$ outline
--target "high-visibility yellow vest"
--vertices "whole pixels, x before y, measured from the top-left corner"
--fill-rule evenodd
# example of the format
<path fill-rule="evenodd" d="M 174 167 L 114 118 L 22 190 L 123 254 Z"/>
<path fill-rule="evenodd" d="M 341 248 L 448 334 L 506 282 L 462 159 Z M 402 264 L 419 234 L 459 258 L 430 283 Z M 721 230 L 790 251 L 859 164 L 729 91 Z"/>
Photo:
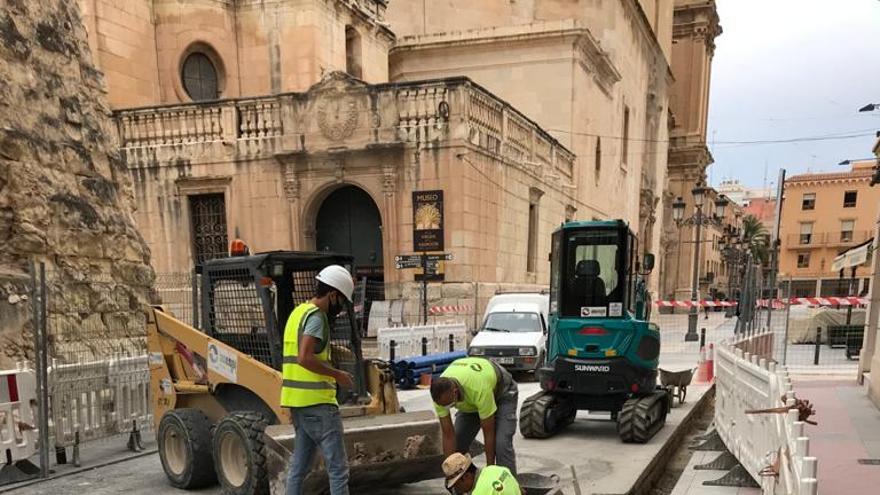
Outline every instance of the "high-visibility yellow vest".
<path fill-rule="evenodd" d="M 471 495 L 521 495 L 521 490 L 516 479 L 506 467 L 495 465 L 490 465 L 481 469 Z"/>
<path fill-rule="evenodd" d="M 283 346 L 282 375 L 283 381 L 280 403 L 282 407 L 306 407 L 321 404 L 330 404 L 337 405 L 336 394 L 336 382 L 334 378 L 307 370 L 298 363 L 298 344 L 303 333 L 306 320 L 311 315 L 321 310 L 312 303 L 303 303 L 296 307 L 289 317 L 285 327 Z M 323 336 L 321 340 L 321 348 L 316 350 L 316 358 L 326 363 L 330 363 L 329 325 L 323 313 L 319 313 L 323 321 Z"/>

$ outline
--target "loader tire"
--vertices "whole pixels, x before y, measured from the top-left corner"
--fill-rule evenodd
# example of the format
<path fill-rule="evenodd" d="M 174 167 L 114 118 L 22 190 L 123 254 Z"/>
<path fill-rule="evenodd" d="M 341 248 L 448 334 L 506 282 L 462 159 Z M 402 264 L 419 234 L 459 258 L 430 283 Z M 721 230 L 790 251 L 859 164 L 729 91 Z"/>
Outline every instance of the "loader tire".
<path fill-rule="evenodd" d="M 198 488 L 215 484 L 217 479 L 211 454 L 211 422 L 201 410 L 184 408 L 167 411 L 162 417 L 157 434 L 158 448 L 163 469 L 172 486 L 182 489 Z"/>
<path fill-rule="evenodd" d="M 269 493 L 269 483 L 266 468 L 266 459 L 264 447 L 264 431 L 268 424 L 264 415 L 254 412 L 233 412 L 224 417 L 216 426 L 213 437 L 213 457 L 218 479 L 225 495 L 263 495 Z"/>

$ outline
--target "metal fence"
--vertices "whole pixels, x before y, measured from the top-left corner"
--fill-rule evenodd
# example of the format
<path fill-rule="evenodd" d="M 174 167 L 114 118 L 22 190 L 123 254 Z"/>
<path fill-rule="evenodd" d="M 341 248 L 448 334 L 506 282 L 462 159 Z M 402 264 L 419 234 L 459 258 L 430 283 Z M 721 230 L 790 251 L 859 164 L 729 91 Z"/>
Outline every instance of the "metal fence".
<path fill-rule="evenodd" d="M 80 446 L 86 442 L 103 441 L 127 437 L 129 449 L 141 450 L 141 431 L 152 427 L 144 309 L 145 296 L 150 293 L 149 281 L 140 281 L 129 273 L 116 278 L 112 275 L 84 273 L 67 269 L 46 270 L 45 266 L 33 264 L 30 297 L 32 319 L 19 335 L 3 343 L 28 361 L 27 368 L 35 377 L 35 413 L 32 442 L 39 453 L 41 475 L 48 475 L 52 452 L 56 463 L 67 463 L 67 453 L 72 453 L 75 465 L 80 462 Z"/>

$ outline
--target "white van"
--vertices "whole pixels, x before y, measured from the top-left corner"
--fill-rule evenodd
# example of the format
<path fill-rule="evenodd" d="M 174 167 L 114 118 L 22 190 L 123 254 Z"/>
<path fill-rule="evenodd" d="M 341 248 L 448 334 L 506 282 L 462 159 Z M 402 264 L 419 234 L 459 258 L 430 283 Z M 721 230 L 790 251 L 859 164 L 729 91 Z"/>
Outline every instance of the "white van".
<path fill-rule="evenodd" d="M 469 356 L 485 357 L 513 371 L 534 371 L 543 360 L 547 331 L 549 303 L 549 294 L 545 292 L 532 292 L 528 293 L 504 293 L 495 295 L 488 303 L 481 328 L 471 342 L 468 351 Z"/>

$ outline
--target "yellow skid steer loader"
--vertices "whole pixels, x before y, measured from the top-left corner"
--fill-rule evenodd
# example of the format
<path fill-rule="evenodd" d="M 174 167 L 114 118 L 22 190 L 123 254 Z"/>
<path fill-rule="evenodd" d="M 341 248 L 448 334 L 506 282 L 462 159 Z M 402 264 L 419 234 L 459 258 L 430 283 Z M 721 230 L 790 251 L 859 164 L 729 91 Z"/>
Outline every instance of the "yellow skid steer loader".
<path fill-rule="evenodd" d="M 326 253 L 272 252 L 206 261 L 201 267 L 198 282 L 201 319 L 200 330 L 184 323 L 157 307 L 147 317 L 151 388 L 161 464 L 171 484 L 179 488 L 196 488 L 219 482 L 227 495 L 284 493 L 288 462 L 296 441 L 288 410 L 279 407 L 283 332 L 288 317 L 295 305 L 310 298 L 319 269 L 335 263 L 352 269 L 353 257 Z M 346 448 L 351 465 L 350 484 L 354 492 L 441 477 L 442 450 L 439 424 L 431 412 L 401 413 L 391 371 L 384 362 L 363 360 L 358 325 L 351 307 L 335 320 L 331 333 L 331 354 L 334 366 L 354 374 L 355 390 L 339 390 L 338 397 L 344 421 Z M 319 461 L 306 480 L 306 493 L 327 492 L 327 475 Z"/>

